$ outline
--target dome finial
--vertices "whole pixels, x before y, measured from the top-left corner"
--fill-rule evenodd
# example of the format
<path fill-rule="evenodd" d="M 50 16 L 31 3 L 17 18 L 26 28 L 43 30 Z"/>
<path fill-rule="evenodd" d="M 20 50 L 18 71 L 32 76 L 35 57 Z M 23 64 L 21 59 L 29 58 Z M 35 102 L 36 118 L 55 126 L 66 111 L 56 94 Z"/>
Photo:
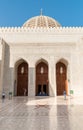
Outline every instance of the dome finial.
<path fill-rule="evenodd" d="M 41 16 L 43 13 L 43 9 L 41 7 L 40 14 Z"/>

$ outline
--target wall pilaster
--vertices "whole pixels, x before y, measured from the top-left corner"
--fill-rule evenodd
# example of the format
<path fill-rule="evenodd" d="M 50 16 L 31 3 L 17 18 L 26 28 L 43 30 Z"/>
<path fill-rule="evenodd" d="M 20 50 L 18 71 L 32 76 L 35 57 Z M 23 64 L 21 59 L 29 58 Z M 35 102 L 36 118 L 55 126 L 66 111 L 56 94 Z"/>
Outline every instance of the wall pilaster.
<path fill-rule="evenodd" d="M 56 77 L 55 72 L 56 74 L 55 70 L 56 72 L 55 65 L 54 58 L 51 58 L 49 64 L 49 96 L 56 96 Z"/>
<path fill-rule="evenodd" d="M 34 96 L 35 96 L 35 67 L 30 66 L 29 69 L 29 74 L 28 81 L 29 79 L 28 84 L 28 95 L 29 97 Z"/>

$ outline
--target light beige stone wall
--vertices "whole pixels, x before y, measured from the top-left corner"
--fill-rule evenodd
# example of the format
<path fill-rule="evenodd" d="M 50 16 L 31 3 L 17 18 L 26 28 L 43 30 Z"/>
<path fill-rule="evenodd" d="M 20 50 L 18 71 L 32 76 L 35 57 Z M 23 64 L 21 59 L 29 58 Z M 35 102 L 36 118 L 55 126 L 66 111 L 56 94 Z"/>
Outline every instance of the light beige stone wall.
<path fill-rule="evenodd" d="M 10 75 L 11 69 L 9 66 L 10 62 L 10 54 L 9 45 L 3 40 L 2 46 L 3 44 L 2 53 L 2 58 L 1 71 L 1 77 L 2 77 L 1 81 L 2 85 L 1 83 L 2 89 L 2 91 L 4 91 L 6 95 L 9 93 L 10 81 L 11 81 L 10 77 L 11 79 L 11 73 Z"/>
<path fill-rule="evenodd" d="M 56 96 L 56 63 L 59 61 L 61 61 L 65 63 L 67 67 L 67 78 L 70 82 L 69 83 L 69 92 L 71 88 L 72 89 L 74 90 L 74 94 L 77 95 L 83 95 L 83 72 L 83 57 L 82 59 L 83 51 L 83 39 L 82 41 L 83 33 L 83 28 L 60 28 L 53 30 L 55 29 L 46 29 L 48 30 L 41 29 L 37 30 L 29 29 L 17 28 L 7 29 L 2 29 L 0 30 L 2 33 L 0 35 L 6 42 L 6 50 L 4 50 L 4 69 L 3 73 L 5 74 L 6 71 L 6 75 L 4 77 L 3 82 L 5 90 L 8 94 L 9 91 L 14 91 L 14 82 L 16 77 L 15 76 L 15 63 L 21 59 L 23 59 L 28 63 L 29 67 L 29 77 L 28 88 L 29 96 L 35 96 L 35 71 L 36 63 L 39 61 L 44 60 L 47 62 L 49 70 L 49 90 L 50 96 Z"/>
<path fill-rule="evenodd" d="M 0 95 L 1 97 L 2 89 L 2 78 L 1 74 L 2 70 L 1 68 L 2 64 L 2 39 L 0 37 Z"/>
<path fill-rule="evenodd" d="M 66 48 L 66 49 L 68 48 L 63 46 L 63 48 L 61 51 L 61 47 L 56 46 L 56 45 L 52 47 L 53 46 L 51 46 L 47 48 L 47 45 L 43 46 L 39 42 L 39 47 L 38 45 L 34 45 L 33 43 L 33 45 L 27 44 L 23 46 L 23 44 L 17 45 L 10 45 L 10 50 L 11 54 L 10 58 L 11 62 L 10 66 L 13 67 L 14 67 L 15 63 L 21 59 L 21 58 L 25 60 L 28 64 L 29 66 L 29 82 L 28 86 L 29 90 L 28 89 L 29 93 L 29 96 L 35 96 L 35 70 L 36 64 L 39 60 L 42 61 L 40 60 L 44 60 L 48 63 L 49 73 L 49 86 L 50 96 L 56 96 L 56 64 L 59 60 L 64 59 L 68 61 L 69 61 L 71 56 L 70 53 L 69 53 L 72 48 L 70 45 L 67 52 L 67 49 L 64 54 L 64 48 Z M 31 82 L 32 78 L 34 79 L 31 85 Z M 33 74 L 33 78 L 32 76 Z"/>

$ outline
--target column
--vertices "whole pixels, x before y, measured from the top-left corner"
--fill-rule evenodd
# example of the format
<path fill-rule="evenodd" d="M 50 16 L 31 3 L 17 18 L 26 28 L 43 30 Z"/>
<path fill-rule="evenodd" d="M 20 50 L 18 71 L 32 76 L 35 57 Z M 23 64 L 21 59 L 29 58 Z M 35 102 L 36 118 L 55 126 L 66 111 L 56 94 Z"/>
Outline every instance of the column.
<path fill-rule="evenodd" d="M 55 72 L 56 74 L 55 70 L 56 71 L 55 67 L 55 63 L 53 58 L 51 58 L 49 65 L 49 96 L 56 96 L 56 79 Z"/>
<path fill-rule="evenodd" d="M 3 39 L 0 39 L 1 41 L 0 40 L 1 44 L 1 50 L 2 48 L 1 56 L 2 54 L 1 59 L 1 63 L 0 68 L 1 66 L 0 74 L 1 72 L 0 78 L 0 82 L 1 80 L 0 85 L 0 98 L 2 94 L 2 93 L 4 90 L 4 84 L 3 86 L 4 80 L 3 82 L 4 76 L 4 63 L 5 51 L 5 42 L 4 44 Z"/>
<path fill-rule="evenodd" d="M 14 68 L 12 68 L 14 67 L 10 68 L 10 79 L 9 88 L 9 92 L 12 92 L 14 95 Z"/>
<path fill-rule="evenodd" d="M 30 97 L 35 96 L 35 67 L 29 67 L 29 74 L 28 81 L 29 79 L 28 88 L 28 96 Z"/>

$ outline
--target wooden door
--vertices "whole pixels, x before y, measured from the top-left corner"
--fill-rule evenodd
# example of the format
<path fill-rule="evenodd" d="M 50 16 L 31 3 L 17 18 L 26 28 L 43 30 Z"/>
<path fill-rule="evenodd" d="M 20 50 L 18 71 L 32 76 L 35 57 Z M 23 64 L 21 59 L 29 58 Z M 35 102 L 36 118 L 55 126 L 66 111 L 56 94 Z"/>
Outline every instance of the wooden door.
<path fill-rule="evenodd" d="M 49 92 L 48 85 L 49 85 L 48 82 L 48 65 L 43 62 L 40 62 L 36 67 L 36 94 L 37 96 L 40 91 L 43 95 L 44 90 L 47 96 L 48 94 L 49 96 Z"/>
<path fill-rule="evenodd" d="M 56 77 L 57 91 L 57 95 L 63 95 L 63 92 L 66 91 L 65 84 L 67 76 L 66 77 L 67 70 L 65 64 L 61 63 L 62 62 L 58 62 L 56 65 Z"/>
<path fill-rule="evenodd" d="M 25 62 L 21 63 L 18 67 L 17 74 L 17 96 L 27 96 L 28 94 L 28 64 Z"/>

